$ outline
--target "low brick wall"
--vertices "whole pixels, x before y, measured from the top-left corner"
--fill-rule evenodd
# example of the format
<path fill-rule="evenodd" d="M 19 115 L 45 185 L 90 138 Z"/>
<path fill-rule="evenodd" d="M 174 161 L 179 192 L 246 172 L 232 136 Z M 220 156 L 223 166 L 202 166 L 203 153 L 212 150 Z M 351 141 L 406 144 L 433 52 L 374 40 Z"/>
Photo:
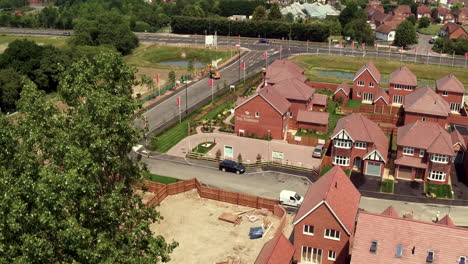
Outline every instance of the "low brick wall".
<path fill-rule="evenodd" d="M 329 83 L 315 82 L 311 81 L 307 81 L 306 84 L 313 88 L 317 89 L 315 90 L 329 89 L 333 91 L 334 92 L 337 88 L 339 85 L 340 84 Z"/>
<path fill-rule="evenodd" d="M 398 116 L 390 115 L 385 115 L 374 113 L 360 113 L 364 116 L 373 121 L 377 123 L 388 123 L 396 126 L 399 120 L 399 118 Z"/>
<path fill-rule="evenodd" d="M 454 115 L 450 114 L 447 119 L 447 123 L 456 124 L 461 125 L 468 126 L 468 117 L 466 116 L 458 115 Z"/>

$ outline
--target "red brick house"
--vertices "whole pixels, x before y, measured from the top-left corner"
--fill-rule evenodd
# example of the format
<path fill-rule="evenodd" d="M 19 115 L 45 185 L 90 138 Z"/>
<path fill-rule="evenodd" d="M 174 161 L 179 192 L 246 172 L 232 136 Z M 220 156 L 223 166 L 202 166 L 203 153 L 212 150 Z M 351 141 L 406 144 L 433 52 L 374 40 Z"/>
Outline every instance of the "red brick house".
<path fill-rule="evenodd" d="M 388 93 L 384 90 L 385 89 L 380 88 L 377 94 L 375 99 L 374 100 L 374 104 L 378 106 L 384 106 L 388 105 L 390 101 Z"/>
<path fill-rule="evenodd" d="M 283 59 L 281 60 L 275 60 L 265 71 L 265 86 L 268 84 L 275 84 L 288 79 L 298 79 L 303 82 L 307 81 L 307 77 L 303 75 L 304 71 L 301 67 L 294 62 L 289 60 Z"/>
<path fill-rule="evenodd" d="M 445 127 L 447 123 L 447 118 L 450 112 L 450 107 L 448 103 L 440 96 L 433 91 L 429 86 L 425 86 L 405 96 L 403 105 L 404 109 L 404 124 L 410 124 L 419 120 L 424 121 L 437 122 L 440 126 Z"/>
<path fill-rule="evenodd" d="M 396 105 L 400 105 L 404 103 L 405 96 L 409 94 L 415 90 L 418 83 L 416 77 L 407 66 L 403 66 L 390 74 L 389 83 L 390 83 L 389 90 L 390 103 Z"/>
<path fill-rule="evenodd" d="M 453 14 L 451 14 L 450 10 L 446 8 L 443 8 L 439 7 L 441 8 L 437 8 L 435 14 L 434 12 L 435 17 L 432 18 L 435 19 L 439 18 L 441 19 L 441 23 L 454 22 L 454 18 Z"/>
<path fill-rule="evenodd" d="M 451 133 L 451 137 L 454 151 L 456 156 L 454 162 L 457 164 L 465 164 L 462 162 L 464 162 L 465 154 L 467 151 L 467 145 L 464 138 L 463 137 L 457 129 L 454 129 Z"/>
<path fill-rule="evenodd" d="M 460 38 L 464 39 L 468 38 L 468 34 L 464 28 L 460 25 L 452 22 L 447 22 L 440 30 L 440 36 L 450 39 L 456 39 Z"/>
<path fill-rule="evenodd" d="M 355 220 L 359 205 L 361 195 L 345 173 L 338 165 L 331 169 L 316 182 L 310 186 L 304 198 L 304 200 L 296 216 L 293 221 L 294 227 L 294 246 L 295 248 L 294 259 L 301 263 L 328 264 L 346 264 L 349 258 L 349 249 L 355 226 Z"/>
<path fill-rule="evenodd" d="M 460 25 L 468 24 L 468 8 L 462 8 L 454 12 L 453 13 L 455 19 L 455 23 L 462 24 Z"/>
<path fill-rule="evenodd" d="M 436 81 L 436 93 L 444 99 L 450 106 L 450 111 L 459 113 L 464 104 L 465 87 L 454 75 L 450 74 Z"/>
<path fill-rule="evenodd" d="M 264 244 L 262 249 L 256 259 L 255 264 L 289 264 L 292 262 L 294 251 L 294 247 L 288 239 L 284 235 L 282 232 L 277 232 L 274 237 Z"/>
<path fill-rule="evenodd" d="M 381 74 L 377 69 L 372 62 L 369 62 L 361 68 L 356 74 L 353 79 L 353 84 L 352 99 L 362 101 L 363 103 L 372 104 L 378 92 L 381 78 Z"/>
<path fill-rule="evenodd" d="M 401 5 L 397 7 L 393 10 L 393 15 L 399 17 L 403 18 L 403 20 L 404 20 L 410 16 L 412 15 L 411 9 L 410 6 L 405 5 Z"/>
<path fill-rule="evenodd" d="M 327 107 L 327 104 L 328 96 L 323 94 L 314 94 L 311 103 L 311 107 L 309 107 L 309 110 L 318 111 L 325 111 Z"/>
<path fill-rule="evenodd" d="M 468 229 L 454 226 L 453 222 L 448 215 L 436 223 L 426 222 L 391 215 L 379 214 L 361 211 L 358 216 L 355 237 L 353 243 L 351 264 L 375 263 L 388 264 L 386 263 L 399 264 L 451 264 L 449 263 L 460 264 L 467 263 L 468 259 Z"/>
<path fill-rule="evenodd" d="M 334 92 L 334 100 L 337 101 L 342 101 L 342 104 L 346 104 L 346 103 L 349 99 L 351 93 L 351 89 L 347 83 L 345 82 L 344 82 L 340 84 Z"/>
<path fill-rule="evenodd" d="M 417 18 L 419 19 L 423 17 L 426 17 L 431 18 L 431 7 L 429 6 L 418 6 L 417 9 Z"/>
<path fill-rule="evenodd" d="M 300 110 L 297 117 L 297 125 L 299 129 L 305 129 L 309 131 L 315 131 L 325 133 L 328 131 L 329 115 L 329 113 L 325 112 L 316 112 L 310 111 Z"/>
<path fill-rule="evenodd" d="M 356 169 L 361 171 L 364 175 L 375 176 L 382 176 L 387 159 L 388 149 L 388 139 L 379 126 L 372 121 L 358 113 L 354 113 L 338 120 L 337 124 L 331 136 L 332 144 L 331 156 L 333 165 L 338 165 L 346 169 Z"/>
<path fill-rule="evenodd" d="M 435 183 L 444 184 L 448 183 L 453 159 L 455 157 L 454 146 L 451 135 L 438 124 L 433 122 L 417 121 L 398 128 L 397 145 L 397 157 L 395 161 L 395 177 L 398 179 L 418 180 L 429 181 Z"/>
<path fill-rule="evenodd" d="M 283 139 L 288 129 L 289 116 L 289 112 L 291 105 L 285 98 L 269 86 L 262 89 L 251 97 L 238 105 L 235 109 L 235 131 L 238 136 L 253 135 L 260 137 L 268 137 L 274 139 Z"/>

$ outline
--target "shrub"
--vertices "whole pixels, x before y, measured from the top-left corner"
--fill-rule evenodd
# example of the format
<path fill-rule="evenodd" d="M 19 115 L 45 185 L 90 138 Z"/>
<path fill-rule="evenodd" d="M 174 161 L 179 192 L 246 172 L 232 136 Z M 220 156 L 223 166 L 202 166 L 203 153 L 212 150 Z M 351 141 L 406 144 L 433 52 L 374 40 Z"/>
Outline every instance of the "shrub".
<path fill-rule="evenodd" d="M 262 156 L 259 154 L 258 153 L 256 159 L 257 163 L 260 163 L 262 160 Z"/>
<path fill-rule="evenodd" d="M 221 151 L 219 148 L 216 152 L 215 157 L 216 161 L 218 161 L 219 163 L 221 156 Z"/>
<path fill-rule="evenodd" d="M 237 159 L 238 163 L 242 163 L 243 159 L 242 160 L 242 156 L 240 152 L 237 157 Z"/>

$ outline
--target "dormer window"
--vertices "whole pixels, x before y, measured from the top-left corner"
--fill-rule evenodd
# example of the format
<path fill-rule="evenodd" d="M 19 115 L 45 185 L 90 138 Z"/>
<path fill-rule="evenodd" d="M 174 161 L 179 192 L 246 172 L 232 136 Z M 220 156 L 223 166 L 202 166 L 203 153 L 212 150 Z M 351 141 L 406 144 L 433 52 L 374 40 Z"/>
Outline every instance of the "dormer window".
<path fill-rule="evenodd" d="M 358 81 L 357 84 L 357 86 L 364 86 L 365 82 L 364 84 L 364 81 Z"/>
<path fill-rule="evenodd" d="M 377 250 L 377 248 L 378 244 L 376 240 L 373 240 L 371 243 L 370 249 L 370 253 L 376 254 Z"/>
<path fill-rule="evenodd" d="M 403 246 L 400 244 L 398 244 L 396 248 L 396 250 L 395 257 L 400 258 L 402 257 L 403 250 Z"/>
<path fill-rule="evenodd" d="M 348 140 L 335 139 L 334 142 L 334 146 L 338 148 L 341 148 L 350 149 L 351 147 L 352 142 Z"/>
<path fill-rule="evenodd" d="M 428 251 L 428 254 L 426 258 L 426 262 L 427 264 L 431 264 L 434 263 L 434 252 L 432 251 Z"/>
<path fill-rule="evenodd" d="M 367 146 L 366 142 L 356 142 L 355 145 L 356 148 L 359 149 L 366 149 L 366 144 Z"/>
<path fill-rule="evenodd" d="M 442 95 L 444 96 L 448 96 L 448 92 L 447 91 L 443 91 Z"/>

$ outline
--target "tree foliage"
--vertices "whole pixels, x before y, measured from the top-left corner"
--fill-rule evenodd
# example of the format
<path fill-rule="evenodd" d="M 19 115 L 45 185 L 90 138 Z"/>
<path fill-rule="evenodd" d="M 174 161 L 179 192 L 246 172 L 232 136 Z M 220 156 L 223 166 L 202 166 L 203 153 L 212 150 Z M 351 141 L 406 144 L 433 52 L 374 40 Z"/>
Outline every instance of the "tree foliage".
<path fill-rule="evenodd" d="M 427 17 L 423 17 L 418 20 L 418 24 L 419 28 L 425 28 L 429 27 L 431 22 L 430 20 L 431 19 Z"/>
<path fill-rule="evenodd" d="M 268 20 L 278 20 L 282 19 L 282 15 L 280 9 L 280 7 L 278 3 L 274 3 L 271 5 L 271 9 L 270 7 L 268 15 Z"/>
<path fill-rule="evenodd" d="M 354 19 L 346 25 L 343 31 L 344 35 L 350 37 L 351 39 L 360 43 L 364 43 L 368 45 L 373 45 L 374 43 L 374 35 L 372 30 L 369 25 L 366 21 L 365 19 Z"/>
<path fill-rule="evenodd" d="M 263 5 L 260 5 L 256 7 L 253 13 L 252 18 L 253 20 L 257 21 L 261 20 L 265 20 L 267 18 L 266 9 Z"/>
<path fill-rule="evenodd" d="M 340 13 L 339 20 L 343 28 L 347 26 L 352 20 L 361 18 L 367 20 L 367 16 L 354 0 L 350 0 L 352 1 L 348 1 L 348 3 L 345 9 Z"/>
<path fill-rule="evenodd" d="M 101 53 L 92 59 L 83 58 L 66 69 L 62 74 L 58 96 L 65 107 L 59 108 L 30 82 L 24 86 L 18 106 L 22 114 L 13 118 L 0 115 L 0 142 L 0 191 L 2 195 L 0 206 L 0 263 L 156 263 L 167 260 L 176 243 L 167 244 L 163 237 L 153 235 L 148 226 L 161 217 L 153 208 L 147 208 L 131 186 L 141 179 L 142 166 L 128 156 L 132 146 L 137 143 L 138 133 L 134 130 L 132 119 L 138 105 L 130 96 L 135 70 L 128 67 L 117 53 Z"/>
<path fill-rule="evenodd" d="M 463 55 L 468 52 L 468 39 L 455 39 L 437 38 L 435 41 L 433 48 L 435 51 L 444 53 L 453 54 L 453 52 L 458 55 Z"/>
<path fill-rule="evenodd" d="M 253 14 L 255 9 L 260 5 L 264 6 L 265 8 L 269 8 L 269 4 L 264 1 L 258 0 L 249 1 L 243 0 L 220 0 L 219 9 L 220 7 L 220 15 L 226 17 L 234 15 L 244 15 L 249 16 Z"/>
<path fill-rule="evenodd" d="M 409 45 L 416 44 L 417 42 L 416 34 L 416 30 L 415 27 L 411 21 L 405 20 L 407 21 L 402 22 L 397 28 L 394 43 L 397 46 L 405 47 Z"/>
<path fill-rule="evenodd" d="M 16 109 L 16 103 L 19 98 L 25 79 L 21 74 L 13 69 L 2 69 L 0 72 L 0 109 L 4 112 L 14 112 Z"/>

